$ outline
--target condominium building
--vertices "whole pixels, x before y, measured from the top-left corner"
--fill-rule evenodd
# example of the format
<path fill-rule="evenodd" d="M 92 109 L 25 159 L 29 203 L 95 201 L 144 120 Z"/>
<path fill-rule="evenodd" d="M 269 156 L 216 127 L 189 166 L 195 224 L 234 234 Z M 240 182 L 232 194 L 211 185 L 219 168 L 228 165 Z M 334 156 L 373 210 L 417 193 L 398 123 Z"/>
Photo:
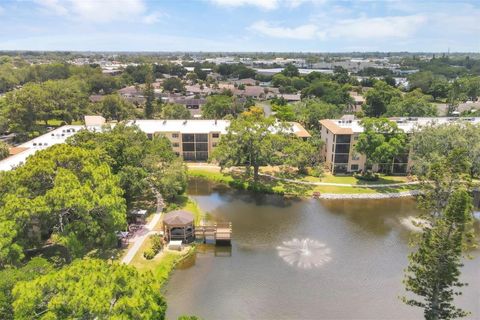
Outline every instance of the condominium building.
<path fill-rule="evenodd" d="M 227 129 L 230 123 L 230 120 L 132 120 L 128 124 L 136 125 L 151 138 L 158 136 L 165 136 L 170 140 L 174 152 L 186 161 L 206 161 L 219 142 L 222 135 L 227 133 Z M 307 138 L 311 136 L 301 125 L 295 122 L 291 122 L 291 132 L 301 138 Z"/>
<path fill-rule="evenodd" d="M 350 173 L 365 170 L 366 159 L 365 155 L 360 154 L 354 149 L 359 136 L 363 132 L 363 128 L 359 120 L 350 115 L 337 119 L 330 119 L 320 120 L 321 130 L 321 139 L 325 142 L 321 153 L 326 165 L 332 173 Z M 466 122 L 476 124 L 480 124 L 480 118 L 458 118 L 439 117 L 435 118 L 391 118 L 390 120 L 396 122 L 399 128 L 408 134 L 417 128 L 430 124 L 438 124 Z M 408 148 L 405 153 L 395 158 L 392 164 L 387 164 L 391 166 L 388 170 L 395 174 L 407 174 L 412 164 Z M 381 163 L 378 169 L 383 169 Z"/>
<path fill-rule="evenodd" d="M 230 123 L 228 120 L 132 120 L 127 122 L 128 125 L 136 125 L 151 139 L 156 136 L 164 136 L 169 140 L 175 153 L 186 161 L 206 161 L 219 142 L 222 135 L 227 133 L 227 129 Z M 101 132 L 106 124 L 114 127 L 115 123 L 106 123 L 106 119 L 101 116 L 85 116 L 85 125 L 69 125 L 63 126 L 11 149 L 11 156 L 0 161 L 0 171 L 8 171 L 24 163 L 27 157 L 54 144 L 64 143 L 68 137 L 71 137 L 83 129 L 92 131 Z M 289 132 L 303 139 L 310 137 L 310 134 L 299 124 L 295 122 L 291 122 Z"/>

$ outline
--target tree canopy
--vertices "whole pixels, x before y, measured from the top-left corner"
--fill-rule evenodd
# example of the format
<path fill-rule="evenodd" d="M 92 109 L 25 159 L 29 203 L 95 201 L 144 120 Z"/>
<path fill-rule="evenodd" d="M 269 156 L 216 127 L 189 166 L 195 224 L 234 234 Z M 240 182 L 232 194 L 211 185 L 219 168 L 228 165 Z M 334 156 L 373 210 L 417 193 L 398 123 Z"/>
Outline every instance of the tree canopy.
<path fill-rule="evenodd" d="M 234 97 L 229 96 L 221 94 L 223 95 L 214 95 L 207 97 L 207 101 L 205 105 L 202 106 L 202 117 L 208 119 L 221 119 L 228 115 L 236 116 L 236 115 L 244 110 L 243 104 Z"/>
<path fill-rule="evenodd" d="M 388 107 L 394 98 L 400 98 L 401 96 L 399 89 L 394 88 L 382 81 L 376 81 L 373 88 L 369 89 L 365 94 L 365 103 L 363 106 L 363 110 L 366 116 L 371 117 L 379 117 L 383 115 L 387 112 Z"/>
<path fill-rule="evenodd" d="M 81 131 L 68 140 L 69 144 L 83 148 L 96 150 L 101 154 L 104 161 L 112 167 L 112 171 L 120 177 L 120 184 L 125 193 L 127 204 L 140 195 L 147 186 L 155 186 L 167 199 L 183 192 L 186 186 L 186 180 L 185 169 L 178 158 L 174 154 L 168 139 L 160 136 L 149 140 L 144 133 L 138 127 L 119 124 L 111 128 L 105 128 L 102 133 L 86 131 Z"/>
<path fill-rule="evenodd" d="M 135 106 L 121 97 L 117 94 L 111 94 L 103 97 L 101 101 L 95 104 L 94 109 L 98 112 L 109 121 L 113 120 L 120 121 L 128 119 L 131 116 L 135 114 Z"/>
<path fill-rule="evenodd" d="M 361 124 L 364 129 L 364 131 L 359 135 L 357 143 L 355 146 L 356 151 L 366 156 L 366 168 L 370 168 L 373 164 L 382 165 L 387 172 L 391 172 L 391 164 L 393 163 L 394 157 L 406 152 L 406 135 L 398 127 L 396 123 L 384 118 L 365 118 L 361 120 Z"/>
<path fill-rule="evenodd" d="M 150 273 L 141 274 L 133 267 L 117 263 L 110 264 L 102 260 L 88 259 L 75 261 L 71 264 L 57 271 L 42 275 L 32 280 L 17 283 L 13 291 L 14 300 L 13 305 L 15 319 L 64 319 L 71 318 L 94 319 L 165 319 L 166 304 L 161 294 L 160 289 Z"/>
<path fill-rule="evenodd" d="M 25 164 L 14 170 L 4 173 L 0 183 L 0 226 L 4 236 L 0 244 L 0 265 L 15 264 L 23 257 L 22 250 L 42 246 L 47 240 L 65 246 L 73 256 L 78 256 L 95 247 L 106 247 L 116 244 L 115 232 L 126 228 L 126 209 L 118 179 L 113 175 L 108 164 L 104 163 L 100 154 L 93 150 L 88 150 L 63 144 L 54 146 L 36 153 L 27 160 Z"/>
<path fill-rule="evenodd" d="M 190 119 L 191 117 L 190 111 L 183 105 L 179 104 L 167 104 L 163 106 L 162 105 L 162 109 L 160 117 L 163 119 Z"/>
<path fill-rule="evenodd" d="M 9 156 L 9 148 L 7 144 L 3 142 L 0 141 L 0 160 L 1 160 Z"/>
<path fill-rule="evenodd" d="M 436 107 L 429 101 L 429 96 L 426 96 L 418 90 L 415 90 L 406 94 L 402 97 L 394 97 L 391 101 L 389 105 L 387 105 L 386 116 L 417 117 L 432 117 L 437 116 L 438 111 Z"/>

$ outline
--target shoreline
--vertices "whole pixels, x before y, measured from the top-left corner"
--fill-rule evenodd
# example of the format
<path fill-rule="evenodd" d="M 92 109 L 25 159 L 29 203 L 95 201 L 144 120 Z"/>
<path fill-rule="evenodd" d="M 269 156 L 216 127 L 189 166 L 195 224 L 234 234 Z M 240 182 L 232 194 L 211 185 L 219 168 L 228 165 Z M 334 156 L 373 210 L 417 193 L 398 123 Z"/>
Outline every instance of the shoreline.
<path fill-rule="evenodd" d="M 195 167 L 188 171 L 189 178 L 200 179 L 216 183 L 223 184 L 233 189 L 250 191 L 258 193 L 269 194 L 275 194 L 287 197 L 297 197 L 307 199 L 313 198 L 318 199 L 332 200 L 351 199 L 367 200 L 403 198 L 408 197 L 414 197 L 420 194 L 420 190 L 411 188 L 419 183 L 391 184 L 370 186 L 366 185 L 353 186 L 335 185 L 328 183 L 319 183 L 280 178 L 262 174 L 260 176 L 268 180 L 255 183 L 237 178 L 231 175 L 222 173 L 218 171 L 211 171 L 218 168 L 210 166 Z M 384 190 L 392 187 L 397 190 Z M 385 192 L 378 192 L 383 189 Z"/>
<path fill-rule="evenodd" d="M 421 190 L 413 190 L 409 191 L 405 191 L 394 193 L 383 193 L 361 194 L 336 194 L 328 193 L 320 194 L 320 196 L 314 198 L 328 200 L 346 200 L 344 199 L 352 200 L 357 199 L 362 200 L 366 200 L 391 199 L 411 197 L 415 197 L 421 194 Z"/>

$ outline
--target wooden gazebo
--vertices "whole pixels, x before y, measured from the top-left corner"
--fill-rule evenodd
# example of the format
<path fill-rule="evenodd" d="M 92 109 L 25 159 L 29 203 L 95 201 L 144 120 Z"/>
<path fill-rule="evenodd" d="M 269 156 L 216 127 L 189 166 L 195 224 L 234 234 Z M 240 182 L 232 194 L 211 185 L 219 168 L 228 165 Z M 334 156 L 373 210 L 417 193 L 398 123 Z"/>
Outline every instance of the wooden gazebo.
<path fill-rule="evenodd" d="M 194 216 L 191 212 L 183 210 L 177 210 L 168 213 L 164 216 L 163 221 L 163 228 L 164 234 L 168 241 L 175 240 L 181 240 L 186 243 L 194 241 L 195 235 Z"/>

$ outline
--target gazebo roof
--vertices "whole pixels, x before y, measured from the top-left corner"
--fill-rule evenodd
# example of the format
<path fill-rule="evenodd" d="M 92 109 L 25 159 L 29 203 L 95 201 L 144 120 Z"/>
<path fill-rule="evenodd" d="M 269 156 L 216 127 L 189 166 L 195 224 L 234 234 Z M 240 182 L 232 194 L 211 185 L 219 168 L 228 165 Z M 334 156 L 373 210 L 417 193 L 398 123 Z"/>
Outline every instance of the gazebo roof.
<path fill-rule="evenodd" d="M 168 225 L 188 225 L 194 222 L 194 216 L 191 212 L 183 210 L 178 210 L 167 213 L 164 217 L 163 222 Z"/>

